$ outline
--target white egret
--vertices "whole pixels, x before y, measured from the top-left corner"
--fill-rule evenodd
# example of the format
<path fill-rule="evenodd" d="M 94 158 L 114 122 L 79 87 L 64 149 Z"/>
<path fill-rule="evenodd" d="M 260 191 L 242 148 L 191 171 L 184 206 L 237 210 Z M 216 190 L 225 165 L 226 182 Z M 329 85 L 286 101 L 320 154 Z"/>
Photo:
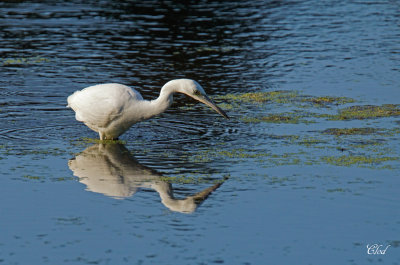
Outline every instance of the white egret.
<path fill-rule="evenodd" d="M 100 140 L 111 139 L 116 139 L 130 128 L 134 124 L 140 121 L 148 119 L 165 111 L 173 103 L 173 94 L 178 92 L 185 94 L 207 105 L 226 118 L 228 118 L 225 112 L 216 105 L 207 95 L 202 87 L 196 81 L 189 79 L 176 79 L 168 82 L 162 87 L 158 98 L 154 100 L 144 100 L 139 92 L 125 85 L 112 83 L 108 84 L 102 84 L 91 86 L 75 92 L 67 98 L 68 103 L 67 107 L 71 108 L 75 111 L 77 120 L 82 122 L 91 129 L 99 133 Z"/>

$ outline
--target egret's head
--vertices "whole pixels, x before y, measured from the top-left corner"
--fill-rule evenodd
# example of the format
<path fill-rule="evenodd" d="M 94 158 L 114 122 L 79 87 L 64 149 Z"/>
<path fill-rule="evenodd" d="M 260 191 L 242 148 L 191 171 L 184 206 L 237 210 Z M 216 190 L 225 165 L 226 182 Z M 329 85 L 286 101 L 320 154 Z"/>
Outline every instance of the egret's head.
<path fill-rule="evenodd" d="M 180 79 L 181 85 L 181 92 L 207 105 L 213 109 L 218 113 L 224 117 L 228 119 L 230 119 L 229 118 L 225 112 L 220 108 L 209 98 L 204 90 L 201 86 L 200 84 L 193 80 L 189 79 Z"/>

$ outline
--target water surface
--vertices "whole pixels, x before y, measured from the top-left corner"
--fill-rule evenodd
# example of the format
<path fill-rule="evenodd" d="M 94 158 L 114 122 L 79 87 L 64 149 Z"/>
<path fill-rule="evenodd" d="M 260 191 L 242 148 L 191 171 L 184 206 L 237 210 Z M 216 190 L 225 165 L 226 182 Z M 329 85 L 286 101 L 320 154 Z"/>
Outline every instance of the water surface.
<path fill-rule="evenodd" d="M 399 74 L 399 22 L 400 4 L 396 1 L 202 1 L 194 3 L 163 1 L 95 1 L 59 3 L 7 1 L 0 4 L 0 177 L 0 264 L 296 264 L 359 264 L 399 264 L 399 140 L 400 105 Z M 196 79 L 232 118 L 226 121 L 209 109 L 183 96 L 176 96 L 174 105 L 162 115 L 136 125 L 120 138 L 123 143 L 103 146 L 93 140 L 98 135 L 74 119 L 74 112 L 65 107 L 67 96 L 79 89 L 98 83 L 117 82 L 137 88 L 145 98 L 154 98 L 167 80 L 183 77 Z M 368 255 L 366 245 L 375 243 L 390 246 L 385 255 Z"/>

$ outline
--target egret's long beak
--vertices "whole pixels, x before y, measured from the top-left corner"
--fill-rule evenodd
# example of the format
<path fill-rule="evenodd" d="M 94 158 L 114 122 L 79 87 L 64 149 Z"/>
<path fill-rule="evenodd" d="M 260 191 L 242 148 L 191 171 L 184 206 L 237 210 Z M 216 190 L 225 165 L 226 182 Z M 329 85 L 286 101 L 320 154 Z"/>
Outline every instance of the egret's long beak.
<path fill-rule="evenodd" d="M 200 95 L 202 96 L 195 97 L 195 99 L 207 105 L 213 109 L 218 113 L 224 117 L 228 119 L 230 119 L 229 118 L 225 112 L 220 108 L 206 95 Z"/>

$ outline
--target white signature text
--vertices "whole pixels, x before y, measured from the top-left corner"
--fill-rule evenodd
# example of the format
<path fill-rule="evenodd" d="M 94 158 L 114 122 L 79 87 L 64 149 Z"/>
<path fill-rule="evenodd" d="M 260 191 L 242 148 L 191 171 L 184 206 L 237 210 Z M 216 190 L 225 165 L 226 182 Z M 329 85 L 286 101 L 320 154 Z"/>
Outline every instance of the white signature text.
<path fill-rule="evenodd" d="M 370 245 L 369 244 L 365 247 L 367 247 L 367 254 L 370 255 L 385 255 L 386 253 L 386 252 L 391 245 L 387 245 L 385 248 L 383 245 L 378 244 L 374 244 Z"/>

